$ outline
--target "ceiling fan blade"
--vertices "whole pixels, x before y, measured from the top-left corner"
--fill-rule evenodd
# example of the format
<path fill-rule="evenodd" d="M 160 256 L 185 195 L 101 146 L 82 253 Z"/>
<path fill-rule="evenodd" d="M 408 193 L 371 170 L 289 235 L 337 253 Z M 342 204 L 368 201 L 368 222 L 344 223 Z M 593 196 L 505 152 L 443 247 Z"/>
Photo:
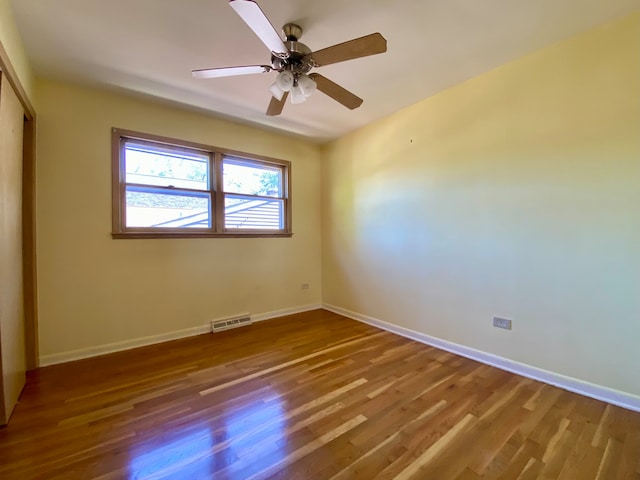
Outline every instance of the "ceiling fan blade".
<path fill-rule="evenodd" d="M 216 68 L 193 70 L 192 75 L 197 78 L 212 78 L 233 76 L 242 75 L 262 73 L 268 73 L 273 69 L 269 66 L 261 65 L 255 65 L 251 66 L 240 66 Z"/>
<path fill-rule="evenodd" d="M 381 53 L 387 52 L 387 40 L 379 33 L 374 33 L 369 35 L 338 44 L 312 53 L 306 56 L 311 58 L 316 66 L 322 66 Z"/>
<path fill-rule="evenodd" d="M 256 2 L 252 0 L 230 0 L 229 4 L 272 53 L 284 58 L 288 57 L 288 50 L 283 41 L 277 32 Z"/>
<path fill-rule="evenodd" d="M 274 97 L 272 97 L 266 113 L 269 116 L 275 116 L 279 115 L 282 111 L 285 103 L 288 96 L 288 92 L 284 92 L 281 101 Z"/>
<path fill-rule="evenodd" d="M 334 82 L 319 74 L 315 73 L 312 73 L 308 76 L 316 82 L 318 90 L 350 109 L 358 108 L 363 102 L 363 100 Z"/>

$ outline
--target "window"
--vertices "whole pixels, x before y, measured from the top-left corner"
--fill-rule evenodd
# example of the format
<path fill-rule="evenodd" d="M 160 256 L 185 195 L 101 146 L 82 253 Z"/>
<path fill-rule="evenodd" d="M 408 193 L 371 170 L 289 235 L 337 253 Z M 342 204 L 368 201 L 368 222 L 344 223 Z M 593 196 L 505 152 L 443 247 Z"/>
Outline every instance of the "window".
<path fill-rule="evenodd" d="M 250 155 L 202 145 L 117 129 L 113 129 L 113 238 L 134 238 L 220 236 L 291 236 L 290 162 Z"/>

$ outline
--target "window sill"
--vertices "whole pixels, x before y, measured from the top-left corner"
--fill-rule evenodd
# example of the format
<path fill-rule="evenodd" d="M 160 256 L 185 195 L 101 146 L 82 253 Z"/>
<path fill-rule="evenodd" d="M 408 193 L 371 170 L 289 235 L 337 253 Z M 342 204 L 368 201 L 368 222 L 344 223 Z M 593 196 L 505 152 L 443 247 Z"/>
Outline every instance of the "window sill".
<path fill-rule="evenodd" d="M 112 239 L 157 239 L 170 238 L 174 239 L 179 238 L 289 238 L 293 236 L 293 233 L 277 232 L 269 233 L 249 232 L 243 233 L 235 232 L 215 233 L 205 232 L 201 233 L 189 232 L 181 233 L 183 232 L 118 232 L 116 233 L 111 233 Z"/>

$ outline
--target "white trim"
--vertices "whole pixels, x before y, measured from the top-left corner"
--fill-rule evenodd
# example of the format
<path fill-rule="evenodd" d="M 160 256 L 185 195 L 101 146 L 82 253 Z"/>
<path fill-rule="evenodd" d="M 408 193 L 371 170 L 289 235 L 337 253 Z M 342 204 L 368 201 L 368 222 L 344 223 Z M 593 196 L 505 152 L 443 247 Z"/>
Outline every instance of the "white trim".
<path fill-rule="evenodd" d="M 252 319 L 254 322 L 258 322 L 289 315 L 306 312 L 323 308 L 321 304 L 310 304 L 302 306 L 283 309 L 252 315 Z"/>
<path fill-rule="evenodd" d="M 468 358 L 529 378 L 536 380 L 579 394 L 638 412 L 640 412 L 640 396 L 598 385 L 589 382 L 546 370 L 489 353 L 451 342 L 371 317 L 329 304 L 323 304 L 322 308 L 329 311 L 422 343 Z"/>
<path fill-rule="evenodd" d="M 205 325 L 134 339 L 65 352 L 39 356 L 39 366 L 41 367 L 73 361 L 107 354 L 174 340 L 208 333 L 212 331 L 211 323 L 207 322 Z M 322 308 L 319 304 L 296 307 L 258 314 L 252 316 L 253 322 L 263 321 L 282 316 L 299 313 Z"/>
<path fill-rule="evenodd" d="M 39 366 L 41 367 L 73 361 L 135 348 L 202 334 L 210 332 L 211 328 L 210 324 L 206 325 L 160 334 L 123 341 L 106 344 L 98 346 L 75 350 L 59 353 L 39 356 Z"/>

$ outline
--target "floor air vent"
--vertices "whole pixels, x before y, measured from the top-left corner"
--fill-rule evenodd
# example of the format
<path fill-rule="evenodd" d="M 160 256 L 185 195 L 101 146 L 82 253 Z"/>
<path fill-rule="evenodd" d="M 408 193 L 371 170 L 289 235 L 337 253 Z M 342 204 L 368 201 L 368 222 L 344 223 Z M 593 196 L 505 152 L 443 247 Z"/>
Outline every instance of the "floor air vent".
<path fill-rule="evenodd" d="M 235 317 L 219 320 L 212 321 L 212 332 L 215 333 L 217 332 L 249 325 L 253 323 L 251 318 L 249 314 Z"/>

